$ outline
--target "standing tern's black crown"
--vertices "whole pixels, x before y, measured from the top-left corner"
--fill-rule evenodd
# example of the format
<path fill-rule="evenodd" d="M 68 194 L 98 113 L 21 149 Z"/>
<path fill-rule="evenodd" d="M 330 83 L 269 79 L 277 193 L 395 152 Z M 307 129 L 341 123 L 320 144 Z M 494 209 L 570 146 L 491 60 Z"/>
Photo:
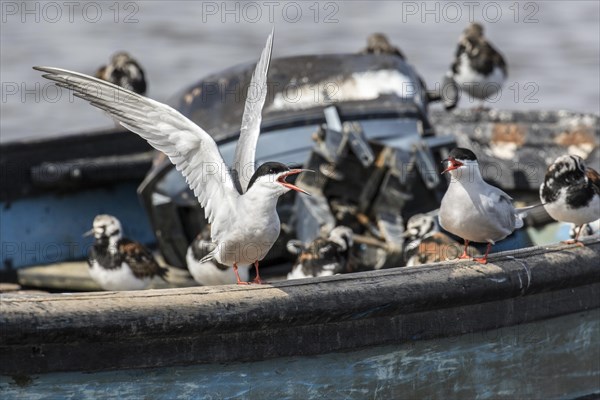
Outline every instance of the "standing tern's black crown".
<path fill-rule="evenodd" d="M 463 148 L 454 148 L 449 154 L 449 158 L 453 158 L 457 160 L 472 161 L 477 161 L 477 157 L 476 156 L 471 150 Z"/>
<path fill-rule="evenodd" d="M 274 175 L 289 171 L 290 169 L 284 164 L 277 162 L 267 162 L 263 164 L 256 170 L 248 184 L 248 190 L 259 177 L 266 175 Z"/>

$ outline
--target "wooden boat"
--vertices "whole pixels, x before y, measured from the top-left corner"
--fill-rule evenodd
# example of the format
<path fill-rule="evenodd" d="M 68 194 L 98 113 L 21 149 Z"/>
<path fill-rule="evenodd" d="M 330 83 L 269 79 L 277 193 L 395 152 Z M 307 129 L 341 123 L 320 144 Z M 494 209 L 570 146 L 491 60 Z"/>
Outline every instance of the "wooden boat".
<path fill-rule="evenodd" d="M 137 396 L 152 395 L 157 398 L 200 396 L 258 398 L 362 398 L 366 397 L 401 398 L 409 393 L 419 397 L 477 398 L 481 397 L 574 398 L 598 392 L 600 319 L 600 278 L 597 262 L 600 251 L 599 239 L 586 241 L 586 247 L 555 246 L 524 249 L 517 254 L 496 254 L 487 267 L 460 261 L 293 281 L 243 288 L 233 286 L 29 296 L 1 296 L 0 389 L 9 397 L 42 395 L 60 398 L 74 392 L 93 397 Z"/>
<path fill-rule="evenodd" d="M 597 262 L 600 251 L 599 237 L 585 238 L 585 247 L 554 244 L 521 248 L 493 254 L 488 265 L 454 261 L 244 287 L 229 286 L 176 288 L 130 292 L 0 294 L 0 391 L 5 398 L 34 397 L 60 398 L 80 392 L 84 397 L 321 398 L 589 398 L 600 393 L 600 273 Z M 152 164 L 153 153 L 137 136 L 114 130 L 64 138 L 2 145 L 2 171 L 6 171 L 1 200 L 3 280 L 14 280 L 31 266 L 83 259 L 88 244 L 80 239 L 95 214 L 121 206 L 124 225 L 134 227 L 130 234 L 148 244 L 157 244 L 136 191 Z M 458 143 L 476 148 L 484 163 L 494 160 L 515 173 L 495 176 L 494 182 L 514 194 L 533 197 L 549 159 L 568 150 L 581 152 L 597 163 L 598 116 L 564 112 L 457 111 L 428 113 L 426 103 L 397 106 L 384 99 L 381 104 L 359 101 L 340 108 L 342 116 L 355 113 L 421 121 L 416 133 L 433 139 L 451 133 Z M 197 84 L 179 97 L 191 108 L 179 107 L 198 121 L 205 117 L 222 147 L 235 139 L 237 129 L 224 118 L 220 130 L 218 125 L 224 109 L 206 114 L 189 99 Z M 279 128 L 323 121 L 322 109 L 287 110 L 264 117 L 266 138 Z M 398 61 L 385 57 L 374 62 L 366 56 L 304 57 L 302 62 L 331 64 L 330 69 L 360 65 L 381 61 L 388 69 Z M 228 82 L 249 80 L 250 66 L 232 68 L 219 76 Z M 276 75 L 287 68 L 303 69 L 299 58 L 273 63 Z M 545 238 L 531 234 L 535 244 L 553 240 L 556 225 Z M 53 239 L 46 226 L 63 236 Z M 526 163 L 527 168 L 514 168 L 514 163 Z M 155 166 L 154 172 L 170 173 Z"/>

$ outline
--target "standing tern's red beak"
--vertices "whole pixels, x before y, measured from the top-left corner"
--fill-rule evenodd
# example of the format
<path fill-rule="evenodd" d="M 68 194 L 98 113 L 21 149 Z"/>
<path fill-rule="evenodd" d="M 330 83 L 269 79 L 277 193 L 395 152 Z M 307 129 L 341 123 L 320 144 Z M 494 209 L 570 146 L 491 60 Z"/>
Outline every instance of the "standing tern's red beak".
<path fill-rule="evenodd" d="M 293 169 L 283 174 L 279 177 L 277 178 L 277 182 L 289 189 L 297 191 L 306 194 L 310 196 L 310 193 L 292 184 L 285 181 L 285 179 L 289 176 L 301 173 L 302 172 L 314 172 L 314 171 L 306 169 Z"/>
<path fill-rule="evenodd" d="M 442 161 L 448 163 L 448 167 L 440 174 L 444 175 L 443 174 L 452 170 L 458 169 L 460 167 L 464 165 L 463 163 L 457 160 L 452 157 L 449 157 L 449 158 Z"/>

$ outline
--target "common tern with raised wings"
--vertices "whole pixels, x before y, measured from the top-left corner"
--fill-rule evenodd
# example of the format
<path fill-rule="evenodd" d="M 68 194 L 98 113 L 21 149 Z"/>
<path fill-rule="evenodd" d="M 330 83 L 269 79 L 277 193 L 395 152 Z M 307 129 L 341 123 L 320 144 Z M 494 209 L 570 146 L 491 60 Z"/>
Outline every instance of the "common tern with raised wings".
<path fill-rule="evenodd" d="M 205 257 L 204 261 L 212 260 L 233 267 L 239 284 L 245 284 L 237 273 L 237 264 L 254 264 L 256 271 L 255 283 L 263 283 L 258 272 L 259 263 L 272 247 L 280 233 L 280 222 L 276 209 L 278 197 L 291 190 L 307 192 L 284 180 L 289 176 L 300 173 L 303 169 L 291 169 L 282 163 L 268 162 L 261 165 L 252 175 L 244 173 L 251 164 L 254 171 L 255 152 L 262 118 L 261 114 L 267 92 L 267 75 L 272 51 L 273 35 L 272 31 L 257 64 L 249 87 L 232 169 L 226 166 L 214 140 L 207 132 L 171 107 L 101 80 L 79 73 L 57 68 L 33 67 L 45 73 L 43 77 L 57 82 L 58 86 L 72 90 L 76 96 L 107 112 L 123 126 L 147 140 L 150 145 L 166 154 L 181 173 L 199 201 L 211 226 L 211 238 L 217 247 Z"/>

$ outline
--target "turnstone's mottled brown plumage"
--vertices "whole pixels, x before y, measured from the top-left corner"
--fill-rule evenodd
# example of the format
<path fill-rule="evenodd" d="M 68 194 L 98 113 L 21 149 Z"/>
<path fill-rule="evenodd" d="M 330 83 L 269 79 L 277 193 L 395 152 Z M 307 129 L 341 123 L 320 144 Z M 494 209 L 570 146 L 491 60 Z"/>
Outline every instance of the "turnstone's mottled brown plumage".
<path fill-rule="evenodd" d="M 293 266 L 292 271 L 288 274 L 287 279 L 299 279 L 312 277 L 329 276 L 345 272 L 347 272 L 347 266 L 353 242 L 353 233 L 351 229 L 345 226 L 338 226 L 331 231 L 327 239 L 323 238 L 318 238 L 306 246 L 296 240 L 288 242 L 288 251 L 299 256 Z"/>

